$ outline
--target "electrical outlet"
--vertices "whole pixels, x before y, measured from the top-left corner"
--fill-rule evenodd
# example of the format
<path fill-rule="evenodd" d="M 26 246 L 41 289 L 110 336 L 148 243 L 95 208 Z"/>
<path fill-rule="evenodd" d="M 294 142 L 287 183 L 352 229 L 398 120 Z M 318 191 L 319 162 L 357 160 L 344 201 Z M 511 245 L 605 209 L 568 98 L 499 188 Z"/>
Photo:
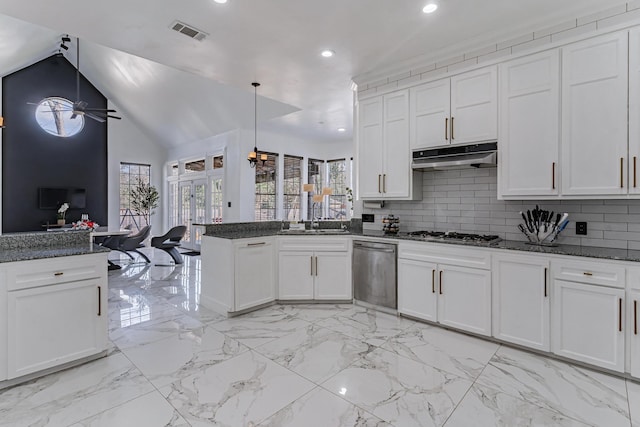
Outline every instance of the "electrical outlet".
<path fill-rule="evenodd" d="M 576 235 L 587 235 L 587 222 L 576 222 Z"/>
<path fill-rule="evenodd" d="M 231 202 L 228 202 L 228 207 L 231 208 Z"/>

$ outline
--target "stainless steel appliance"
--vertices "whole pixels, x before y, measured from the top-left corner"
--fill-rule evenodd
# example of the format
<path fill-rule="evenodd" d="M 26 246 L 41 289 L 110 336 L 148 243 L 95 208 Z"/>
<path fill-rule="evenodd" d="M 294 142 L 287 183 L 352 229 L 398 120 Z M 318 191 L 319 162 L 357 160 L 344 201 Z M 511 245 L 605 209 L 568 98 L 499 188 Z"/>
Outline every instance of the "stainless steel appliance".
<path fill-rule="evenodd" d="M 393 309 L 397 309 L 397 248 L 396 244 L 364 241 L 353 241 L 353 267 L 354 299 L 374 305 Z"/>
<path fill-rule="evenodd" d="M 451 231 L 446 232 L 434 231 L 416 231 L 407 233 L 408 236 L 416 240 L 427 241 L 447 241 L 459 243 L 473 243 L 474 245 L 481 244 L 490 245 L 501 241 L 502 239 L 496 235 L 485 235 L 462 233 Z"/>
<path fill-rule="evenodd" d="M 478 144 L 438 148 L 422 150 L 417 150 L 412 153 L 412 169 L 431 169 L 438 170 L 468 168 L 469 167 L 495 167 L 497 163 L 497 143 L 492 142 Z"/>

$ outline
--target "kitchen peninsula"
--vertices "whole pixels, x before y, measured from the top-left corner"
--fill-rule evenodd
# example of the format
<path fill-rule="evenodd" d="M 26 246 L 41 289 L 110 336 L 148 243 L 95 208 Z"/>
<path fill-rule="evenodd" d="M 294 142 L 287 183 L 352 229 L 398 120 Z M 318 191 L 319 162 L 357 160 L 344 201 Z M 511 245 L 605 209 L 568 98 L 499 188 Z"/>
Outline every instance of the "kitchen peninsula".
<path fill-rule="evenodd" d="M 107 257 L 109 250 L 90 243 L 90 233 L 86 231 L 71 231 L 67 232 L 37 232 L 0 235 L 0 308 L 0 367 L 0 389 L 80 363 L 104 356 L 107 348 Z"/>

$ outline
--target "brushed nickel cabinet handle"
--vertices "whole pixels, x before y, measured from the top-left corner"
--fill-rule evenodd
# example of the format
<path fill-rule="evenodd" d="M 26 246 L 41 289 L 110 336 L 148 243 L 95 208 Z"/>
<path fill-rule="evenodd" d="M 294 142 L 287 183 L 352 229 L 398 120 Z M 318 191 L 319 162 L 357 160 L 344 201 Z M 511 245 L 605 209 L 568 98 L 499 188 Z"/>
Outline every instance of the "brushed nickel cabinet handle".
<path fill-rule="evenodd" d="M 310 275 L 312 276 L 314 275 L 313 266 L 313 256 L 310 256 Z"/>
<path fill-rule="evenodd" d="M 637 158 L 635 155 L 633 158 L 633 187 L 636 188 L 637 186 Z"/>
<path fill-rule="evenodd" d="M 97 315 L 100 316 L 101 316 L 101 286 L 99 286 L 97 287 L 98 293 L 98 311 Z"/>
<path fill-rule="evenodd" d="M 456 139 L 454 137 L 454 118 L 452 115 L 451 120 L 451 140 L 452 140 Z"/>
<path fill-rule="evenodd" d="M 318 258 L 317 256 L 313 257 L 315 258 L 315 276 L 318 276 Z"/>
<path fill-rule="evenodd" d="M 623 177 L 623 168 L 624 158 L 621 157 L 620 160 L 620 188 L 624 188 Z"/>
<path fill-rule="evenodd" d="M 432 271 L 432 293 L 435 293 L 435 272 L 436 272 L 434 268 Z"/>
<path fill-rule="evenodd" d="M 591 272 L 583 272 L 583 275 L 588 276 L 593 276 L 593 273 Z"/>
<path fill-rule="evenodd" d="M 381 176 L 379 173 L 378 178 L 378 192 L 381 193 L 382 193 L 381 188 Z"/>
<path fill-rule="evenodd" d="M 619 327 L 618 329 L 620 333 L 622 330 L 622 305 L 623 303 L 622 298 L 619 298 Z"/>
<path fill-rule="evenodd" d="M 55 271 L 54 276 L 61 276 L 65 273 L 61 272 L 56 272 Z"/>
<path fill-rule="evenodd" d="M 544 271 L 544 296 L 545 298 L 548 296 L 547 283 L 547 274 L 548 270 L 545 266 Z"/>
<path fill-rule="evenodd" d="M 552 189 L 555 189 L 555 171 L 556 163 L 554 162 L 552 162 Z"/>
<path fill-rule="evenodd" d="M 439 273 L 439 294 L 443 295 L 442 286 L 442 282 L 443 272 L 442 269 Z"/>
<path fill-rule="evenodd" d="M 247 247 L 252 247 L 265 245 L 267 243 L 265 242 L 259 242 L 255 243 L 249 243 L 248 242 Z"/>
<path fill-rule="evenodd" d="M 386 174 L 383 174 L 383 193 L 386 193 Z"/>
<path fill-rule="evenodd" d="M 634 300 L 634 335 L 638 335 L 638 331 L 637 318 L 638 317 L 637 312 L 637 300 Z"/>
<path fill-rule="evenodd" d="M 448 140 L 448 118 L 445 118 L 445 140 Z"/>

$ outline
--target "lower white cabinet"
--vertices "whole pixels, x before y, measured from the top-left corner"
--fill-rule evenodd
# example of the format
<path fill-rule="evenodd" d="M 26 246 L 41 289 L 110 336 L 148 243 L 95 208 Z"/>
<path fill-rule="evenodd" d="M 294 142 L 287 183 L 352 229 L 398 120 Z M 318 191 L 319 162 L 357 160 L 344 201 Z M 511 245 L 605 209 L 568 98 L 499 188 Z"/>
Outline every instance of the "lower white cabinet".
<path fill-rule="evenodd" d="M 201 302 L 204 306 L 223 313 L 232 313 L 258 306 L 275 300 L 275 237 L 236 239 L 217 238 L 203 235 L 202 244 Z"/>
<path fill-rule="evenodd" d="M 640 378 L 640 290 L 632 290 L 630 293 L 630 303 L 629 307 L 630 317 L 629 315 L 630 323 L 629 329 L 630 331 L 630 372 L 632 376 Z"/>
<path fill-rule="evenodd" d="M 302 237 L 282 237 L 279 242 L 278 283 L 278 300 L 342 300 L 346 301 L 352 299 L 351 263 L 350 238 L 319 237 L 311 239 Z"/>
<path fill-rule="evenodd" d="M 491 273 L 489 269 L 488 257 L 469 249 L 463 250 L 456 249 L 450 250 L 442 248 L 436 252 L 431 252 L 428 246 L 402 243 L 399 246 L 398 273 L 398 311 L 403 314 L 487 336 L 491 336 Z M 456 261 L 460 264 L 485 264 L 487 269 L 473 268 L 461 265 L 453 265 Z M 446 259 L 452 264 L 431 262 Z"/>
<path fill-rule="evenodd" d="M 7 367 L 5 380 L 31 374 L 106 351 L 108 327 L 107 322 L 107 253 L 8 263 L 0 267 L 4 284 L 6 307 L 1 313 L 6 316 L 6 345 L 1 346 L 6 350 Z"/>
<path fill-rule="evenodd" d="M 492 264 L 492 299 L 493 303 L 492 322 L 493 336 L 498 339 L 509 342 L 544 351 L 550 351 L 550 342 L 549 311 L 550 307 L 549 260 L 541 257 L 501 254 L 493 257 Z"/>
<path fill-rule="evenodd" d="M 625 290 L 621 289 L 561 280 L 554 280 L 554 293 L 552 333 L 552 352 L 561 356 L 588 363 L 615 371 L 624 372 L 624 308 Z"/>

